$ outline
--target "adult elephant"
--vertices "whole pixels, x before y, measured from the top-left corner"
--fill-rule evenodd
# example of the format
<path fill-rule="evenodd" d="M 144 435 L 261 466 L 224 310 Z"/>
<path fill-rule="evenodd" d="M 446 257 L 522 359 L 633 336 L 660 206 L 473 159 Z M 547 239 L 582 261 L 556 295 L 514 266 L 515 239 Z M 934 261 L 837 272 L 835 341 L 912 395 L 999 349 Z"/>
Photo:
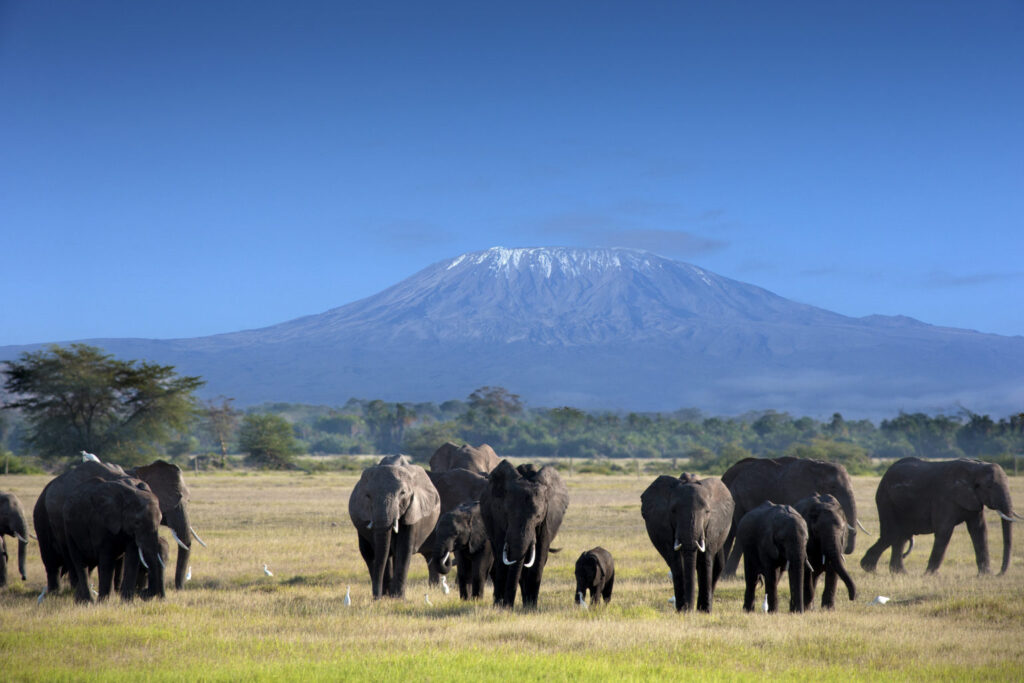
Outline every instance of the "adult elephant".
<path fill-rule="evenodd" d="M 553 467 L 547 466 L 538 469 L 532 464 L 521 465 L 516 469 L 505 459 L 488 476 L 488 485 L 482 493 L 480 501 L 481 514 L 488 537 L 496 557 L 494 573 L 494 601 L 496 605 L 510 608 L 514 605 L 517 589 L 521 587 L 523 606 L 536 607 L 543 574 L 552 542 L 558 531 L 569 503 L 567 488 Z"/>
<path fill-rule="evenodd" d="M 445 442 L 431 457 L 429 463 L 432 472 L 439 472 L 457 469 L 463 469 L 478 473 L 486 476 L 499 464 L 500 460 L 492 447 L 485 443 L 477 447 L 466 445 L 459 446 L 451 442 Z"/>
<path fill-rule="evenodd" d="M 883 476 L 878 486 L 875 497 L 879 515 L 880 529 L 878 541 L 868 549 L 861 561 L 862 569 L 873 572 L 880 556 L 886 548 L 891 548 L 890 572 L 903 573 L 903 547 L 909 541 L 912 549 L 914 534 L 936 534 L 926 573 L 936 572 L 941 564 L 953 529 L 965 522 L 973 544 L 979 574 L 989 573 L 989 558 L 984 507 L 996 510 L 1002 519 L 1003 554 L 1000 574 L 1005 573 L 1009 565 L 1012 547 L 1012 524 L 1015 516 L 1005 473 L 999 465 L 968 459 L 945 461 L 926 461 L 912 456 L 893 463 Z"/>
<path fill-rule="evenodd" d="M 18 570 L 22 580 L 26 580 L 25 559 L 29 535 L 25 514 L 20 502 L 14 494 L 0 492 L 0 588 L 7 585 L 7 566 L 9 557 L 4 536 L 9 536 L 16 539 L 18 544 L 17 561 Z"/>
<path fill-rule="evenodd" d="M 747 613 L 754 610 L 754 597 L 759 578 L 763 578 L 769 613 L 777 611 L 777 586 L 783 570 L 787 570 L 790 589 L 790 612 L 804 612 L 804 574 L 807 569 L 807 556 L 806 552 L 808 532 L 804 518 L 790 505 L 777 505 L 768 501 L 743 516 L 736 531 L 736 543 L 741 547 L 744 560 L 745 590 L 743 608 Z"/>
<path fill-rule="evenodd" d="M 809 496 L 819 493 L 832 495 L 839 503 L 848 522 L 855 527 L 859 525 L 850 477 L 842 465 L 815 460 L 789 457 L 771 459 L 747 458 L 736 463 L 723 474 L 722 481 L 730 490 L 735 504 L 733 520 L 733 529 L 725 543 L 727 559 L 722 576 L 729 578 L 734 576 L 742 553 L 741 547 L 734 540 L 739 521 L 748 512 L 769 500 L 779 504 L 792 505 Z M 855 547 L 856 531 L 850 531 L 847 537 L 843 553 L 852 553 Z"/>
<path fill-rule="evenodd" d="M 159 501 L 162 518 L 161 524 L 169 528 L 178 547 L 174 584 L 176 589 L 183 589 L 189 562 L 193 537 L 205 547 L 205 545 L 191 525 L 189 510 L 190 491 L 184 480 L 181 468 L 163 460 L 158 460 L 148 465 L 135 468 L 127 472 L 128 476 L 133 476 L 147 483 Z"/>
<path fill-rule="evenodd" d="M 124 555 L 124 575 L 120 586 L 122 599 L 131 600 L 134 595 L 140 564 L 148 571 L 148 590 L 142 593 L 143 597 L 164 597 L 164 569 L 160 551 L 159 527 L 161 515 L 158 500 L 146 484 L 136 479 L 105 480 L 94 476 L 79 484 L 69 495 L 63 506 L 62 517 L 71 569 L 77 578 L 75 589 L 75 602 L 92 602 L 87 575 L 94 566 L 98 568 L 98 600 L 104 601 L 111 591 L 117 562 Z"/>
<path fill-rule="evenodd" d="M 694 575 L 696 574 L 698 588 L 697 610 L 711 613 L 713 592 L 725 561 L 724 544 L 732 526 L 734 503 L 729 491 L 719 478 L 698 479 L 692 475 L 684 474 L 679 479 L 662 474 L 641 494 L 641 511 L 650 540 L 665 560 L 671 571 L 677 612 L 693 610 L 694 596 Z"/>
<path fill-rule="evenodd" d="M 477 598 L 483 596 L 483 588 L 487 577 L 491 574 L 494 556 L 482 520 L 479 501 L 473 501 L 464 503 L 440 516 L 435 531 L 435 546 L 434 555 L 439 559 L 437 566 L 441 574 L 448 574 L 453 564 L 452 557 L 457 568 L 456 578 L 461 599 Z"/>
<path fill-rule="evenodd" d="M 478 501 L 487 483 L 487 477 L 479 473 L 460 468 L 440 472 L 428 471 L 427 474 L 439 494 L 440 501 L 439 518 L 464 503 Z M 442 556 L 435 554 L 437 532 L 435 528 L 424 542 L 419 551 L 427 561 L 430 585 L 436 585 L 440 580 L 440 575 L 450 572 L 453 555 L 443 559 L 448 563 L 446 569 L 440 566 Z"/>
<path fill-rule="evenodd" d="M 838 578 L 846 585 L 850 602 L 856 599 L 856 587 L 846 568 L 842 552 L 850 527 L 837 500 L 829 494 L 817 494 L 798 502 L 794 507 L 805 520 L 808 531 L 807 555 L 809 568 L 804 577 L 804 604 L 808 609 L 813 603 L 816 583 L 821 574 L 826 574 L 821 604 L 823 609 L 833 609 Z"/>
<path fill-rule="evenodd" d="M 369 570 L 374 600 L 386 595 L 392 597 L 404 597 L 406 580 L 412 555 L 419 550 L 433 529 L 440 513 L 440 501 L 438 492 L 422 467 L 413 464 L 404 456 L 396 455 L 382 458 L 379 463 L 364 470 L 349 499 L 349 514 L 358 534 L 359 550 Z"/>

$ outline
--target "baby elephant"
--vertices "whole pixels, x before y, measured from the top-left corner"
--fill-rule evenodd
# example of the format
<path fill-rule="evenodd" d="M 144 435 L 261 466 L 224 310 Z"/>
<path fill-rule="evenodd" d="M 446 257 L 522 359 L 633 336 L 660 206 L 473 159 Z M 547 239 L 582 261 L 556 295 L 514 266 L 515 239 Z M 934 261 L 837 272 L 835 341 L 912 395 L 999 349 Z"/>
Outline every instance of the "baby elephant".
<path fill-rule="evenodd" d="M 492 572 L 493 556 L 492 549 L 484 528 L 478 500 L 464 503 L 440 516 L 436 529 L 434 556 L 438 558 L 438 569 L 441 574 L 448 574 L 453 564 L 457 567 L 457 582 L 461 599 L 477 598 L 482 596 L 485 582 Z"/>
<path fill-rule="evenodd" d="M 795 508 L 804 518 L 808 529 L 807 553 L 810 570 L 804 573 L 804 607 L 811 608 L 818 576 L 825 573 L 825 581 L 821 604 L 823 609 L 832 609 L 834 605 L 838 579 L 842 580 L 846 587 L 851 601 L 856 599 L 856 587 L 845 567 L 843 556 L 848 531 L 852 528 L 847 521 L 841 506 L 836 498 L 829 494 L 815 494 L 796 503 Z"/>
<path fill-rule="evenodd" d="M 602 547 L 596 547 L 581 554 L 575 565 L 575 574 L 577 583 L 576 592 L 576 604 L 585 604 L 587 590 L 589 589 L 592 603 L 596 601 L 599 593 L 606 604 L 611 600 L 614 581 L 614 564 L 611 554 Z"/>
<path fill-rule="evenodd" d="M 769 613 L 777 610 L 777 585 L 783 571 L 788 568 L 790 591 L 790 612 L 804 612 L 804 573 L 808 570 L 807 553 L 808 529 L 803 517 L 793 508 L 787 505 L 777 505 L 768 501 L 745 514 L 738 525 L 736 538 L 742 550 L 744 561 L 745 592 L 743 608 L 748 612 L 754 610 L 754 596 L 759 577 L 763 577 Z"/>

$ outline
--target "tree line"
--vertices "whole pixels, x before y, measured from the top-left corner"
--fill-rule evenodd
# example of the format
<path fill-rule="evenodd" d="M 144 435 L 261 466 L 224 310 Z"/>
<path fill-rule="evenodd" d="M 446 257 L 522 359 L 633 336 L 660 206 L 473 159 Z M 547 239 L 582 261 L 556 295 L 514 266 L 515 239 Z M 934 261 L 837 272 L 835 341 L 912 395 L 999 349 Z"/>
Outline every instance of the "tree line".
<path fill-rule="evenodd" d="M 902 413 L 877 425 L 869 420 L 848 420 L 836 412 L 826 421 L 767 409 L 732 417 L 706 415 L 694 408 L 658 413 L 587 412 L 570 406 L 550 408 L 528 407 L 519 396 L 502 387 L 482 386 L 464 399 L 433 403 L 388 402 L 378 399 L 351 399 L 340 407 L 275 402 L 238 410 L 230 398 L 200 401 L 194 396 L 202 378 L 178 376 L 170 366 L 114 359 L 94 347 L 79 344 L 26 354 L 6 367 L 0 419 L 0 451 L 52 460 L 85 450 L 128 465 L 156 457 L 180 458 L 200 453 L 211 466 L 226 465 L 229 453 L 245 453 L 250 464 L 263 467 L 290 467 L 296 454 L 384 454 L 402 452 L 425 461 L 442 442 L 489 443 L 500 455 L 568 459 L 584 470 L 598 462 L 612 470 L 625 460 L 659 461 L 672 470 L 685 466 L 702 472 L 719 473 L 744 457 L 793 456 L 839 462 L 854 474 L 876 471 L 875 459 L 972 457 L 997 462 L 1013 473 L 1017 455 L 1024 455 L 1024 412 L 997 419 L 964 409 L 954 415 Z"/>

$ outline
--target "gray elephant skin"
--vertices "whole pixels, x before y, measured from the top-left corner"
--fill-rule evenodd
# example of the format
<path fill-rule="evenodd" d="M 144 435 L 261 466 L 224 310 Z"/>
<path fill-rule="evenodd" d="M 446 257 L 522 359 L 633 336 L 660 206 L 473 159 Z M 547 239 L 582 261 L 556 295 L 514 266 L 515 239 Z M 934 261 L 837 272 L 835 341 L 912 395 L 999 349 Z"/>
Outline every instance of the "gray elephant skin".
<path fill-rule="evenodd" d="M 456 578 L 461 599 L 478 598 L 482 596 L 485 582 L 492 571 L 494 555 L 484 527 L 479 501 L 471 501 L 462 504 L 440 516 L 435 532 L 435 547 L 434 556 L 439 558 L 438 567 L 442 574 L 449 574 L 454 562 L 457 569 Z"/>
<path fill-rule="evenodd" d="M 413 464 L 403 455 L 383 457 L 379 463 L 364 470 L 349 499 L 349 515 L 357 531 L 360 552 L 369 570 L 374 600 L 386 596 L 404 598 L 406 581 L 412 556 L 419 551 L 434 528 L 440 513 L 439 494 L 423 468 Z"/>
<path fill-rule="evenodd" d="M 910 456 L 893 463 L 883 476 L 878 486 L 875 497 L 879 515 L 880 527 L 878 541 L 868 549 L 861 561 L 862 569 L 873 572 L 880 556 L 886 548 L 891 548 L 890 572 L 903 573 L 903 547 L 909 541 L 912 549 L 914 535 L 936 534 L 926 573 L 932 573 L 939 569 L 954 528 L 965 522 L 972 541 L 979 574 L 989 573 L 989 558 L 984 508 L 988 507 L 998 512 L 1002 520 L 1003 554 L 1000 574 L 1005 573 L 1009 565 L 1012 547 L 1012 524 L 1015 516 L 1005 473 L 1000 466 L 975 460 L 927 461 Z"/>
<path fill-rule="evenodd" d="M 734 506 L 730 492 L 719 478 L 697 479 L 694 475 L 684 474 L 679 479 L 662 474 L 641 494 L 641 511 L 650 540 L 665 560 L 672 573 L 676 611 L 691 611 L 694 604 L 694 575 L 697 580 L 697 610 L 711 613 L 714 589 L 725 562 L 724 545 L 732 527 Z"/>
<path fill-rule="evenodd" d="M 824 573 L 825 579 L 821 603 L 822 609 L 833 609 L 838 580 L 842 580 L 847 589 L 850 602 L 856 599 L 856 587 L 846 568 L 842 551 L 850 528 L 841 507 L 834 497 L 828 494 L 819 494 L 799 501 L 794 507 L 801 515 L 807 524 L 808 534 L 807 554 L 810 571 L 804 573 L 804 605 L 809 609 L 813 603 L 817 580 Z"/>
<path fill-rule="evenodd" d="M 429 460 L 431 472 L 440 472 L 457 469 L 463 469 L 478 473 L 486 476 L 499 464 L 500 460 L 492 447 L 485 443 L 477 447 L 466 445 L 459 446 L 451 442 L 447 442 L 436 450 Z"/>
<path fill-rule="evenodd" d="M 577 604 L 585 604 L 589 591 L 591 603 L 596 603 L 600 596 L 606 605 L 611 599 L 613 591 L 615 572 L 613 559 L 611 553 L 599 546 L 581 553 L 575 565 L 576 590 L 575 599 Z"/>
<path fill-rule="evenodd" d="M 128 470 L 127 474 L 146 482 L 159 500 L 161 513 L 161 525 L 168 527 L 171 531 L 178 546 L 174 583 L 176 589 L 183 589 L 189 562 L 193 537 L 200 539 L 192 527 L 189 512 L 190 491 L 184 480 L 180 467 L 162 460 L 158 460 L 148 465 Z"/>
<path fill-rule="evenodd" d="M 164 570 L 160 552 L 159 528 L 161 516 L 158 500 L 145 483 L 135 479 L 104 480 L 95 476 L 79 484 L 70 494 L 65 502 L 62 515 L 71 570 L 77 578 L 75 585 L 75 602 L 92 602 L 88 577 L 92 566 L 98 569 L 98 598 L 101 602 L 108 597 L 113 586 L 115 570 L 120 557 L 124 555 L 124 574 L 120 586 L 122 599 L 131 600 L 135 593 L 140 563 L 148 570 L 148 589 L 141 593 L 142 597 L 164 597 Z"/>
<path fill-rule="evenodd" d="M 17 557 L 18 570 L 22 580 L 26 580 L 25 558 L 29 535 L 25 514 L 20 502 L 14 494 L 0 492 L 0 587 L 6 586 L 8 578 L 8 565 L 9 555 L 4 537 L 8 536 L 16 539 L 18 548 Z"/>
<path fill-rule="evenodd" d="M 745 590 L 743 607 L 745 611 L 753 611 L 755 593 L 759 578 L 763 579 L 769 612 L 777 612 L 777 593 L 778 583 L 784 570 L 788 571 L 790 591 L 790 612 L 804 612 L 804 573 L 808 570 L 806 552 L 808 532 L 804 519 L 793 507 L 766 502 L 744 515 L 739 524 L 736 534 L 736 542 L 740 545 L 744 559 Z"/>
<path fill-rule="evenodd" d="M 481 496 L 480 505 L 483 522 L 495 556 L 494 571 L 494 603 L 498 606 L 510 608 L 514 606 L 517 590 L 521 588 L 523 606 L 530 608 L 536 607 L 544 569 L 551 550 L 550 546 L 558 531 L 569 504 L 568 490 L 555 469 L 549 465 L 538 469 L 533 464 L 525 464 L 515 468 L 505 459 L 488 476 L 488 484 Z"/>
<path fill-rule="evenodd" d="M 735 576 L 742 550 L 733 540 L 740 519 L 747 513 L 768 500 L 778 504 L 795 505 L 798 501 L 818 493 L 832 495 L 840 504 L 848 522 L 855 527 L 859 525 L 850 477 L 842 465 L 815 460 L 789 457 L 782 457 L 773 459 L 746 458 L 733 465 L 722 475 L 722 481 L 729 489 L 734 501 L 733 531 L 725 544 L 727 559 L 723 574 L 727 579 Z M 851 554 L 855 548 L 856 532 L 850 531 L 847 537 L 844 554 Z"/>
<path fill-rule="evenodd" d="M 487 477 L 479 473 L 460 468 L 440 472 L 428 471 L 427 474 L 437 491 L 440 498 L 440 514 L 438 525 L 441 517 L 464 503 L 478 501 L 487 483 Z M 428 564 L 429 585 L 437 585 L 441 575 L 449 573 L 457 556 L 451 554 L 446 558 L 447 568 L 440 567 L 441 555 L 437 555 L 434 551 L 437 546 L 437 531 L 435 527 L 420 549 Z"/>

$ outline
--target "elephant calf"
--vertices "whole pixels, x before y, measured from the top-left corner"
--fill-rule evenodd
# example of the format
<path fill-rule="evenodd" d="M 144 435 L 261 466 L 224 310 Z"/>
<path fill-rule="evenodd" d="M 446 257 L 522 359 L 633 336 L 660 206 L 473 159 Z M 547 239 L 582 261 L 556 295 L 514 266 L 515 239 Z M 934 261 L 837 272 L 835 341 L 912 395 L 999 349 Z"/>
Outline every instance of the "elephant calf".
<path fill-rule="evenodd" d="M 433 552 L 437 560 L 438 571 L 442 574 L 448 574 L 454 561 L 457 568 L 457 582 L 461 599 L 477 598 L 482 596 L 485 581 L 492 571 L 493 555 L 480 512 L 480 505 L 478 501 L 472 501 L 460 505 L 454 509 L 441 515 L 435 530 L 436 540 Z"/>
<path fill-rule="evenodd" d="M 810 570 L 804 574 L 804 604 L 809 608 L 813 602 L 816 583 L 819 576 L 825 573 L 825 581 L 821 605 L 824 609 L 833 609 L 837 587 L 837 578 L 842 580 L 846 586 L 850 602 L 856 599 L 856 587 L 845 566 L 843 555 L 847 533 L 851 528 L 845 517 L 838 501 L 829 494 L 817 494 L 799 501 L 794 507 L 806 521 L 808 532 L 807 553 Z"/>
<path fill-rule="evenodd" d="M 790 591 L 790 612 L 804 612 L 803 587 L 804 573 L 807 568 L 806 550 L 808 537 L 807 526 L 802 516 L 793 507 L 766 502 L 744 515 L 735 534 L 743 554 L 745 579 L 744 610 L 749 612 L 754 610 L 754 597 L 759 577 L 763 577 L 769 613 L 777 611 L 777 584 L 784 569 L 788 568 Z"/>
<path fill-rule="evenodd" d="M 7 565 L 9 557 L 4 536 L 8 536 L 17 539 L 18 552 L 17 557 L 18 571 L 22 580 L 26 580 L 25 561 L 26 549 L 28 542 L 28 532 L 25 514 L 18 498 L 12 493 L 0 493 L 0 587 L 4 587 L 7 583 Z"/>
<path fill-rule="evenodd" d="M 579 605 L 585 602 L 587 591 L 590 592 L 591 603 L 596 603 L 599 594 L 606 604 L 610 601 L 612 595 L 614 580 L 614 564 L 610 552 L 600 546 L 582 553 L 576 562 L 575 568 L 576 586 L 576 601 Z"/>

